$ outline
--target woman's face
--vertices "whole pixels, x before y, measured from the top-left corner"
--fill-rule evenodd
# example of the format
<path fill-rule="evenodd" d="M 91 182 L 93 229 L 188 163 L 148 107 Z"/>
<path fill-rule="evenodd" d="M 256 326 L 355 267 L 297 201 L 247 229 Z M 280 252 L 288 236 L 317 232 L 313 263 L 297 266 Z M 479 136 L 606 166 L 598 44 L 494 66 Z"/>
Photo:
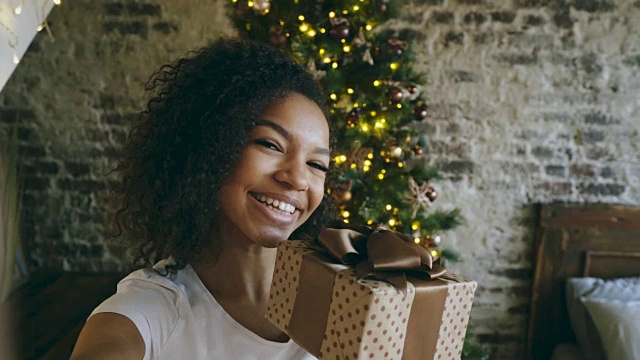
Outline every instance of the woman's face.
<path fill-rule="evenodd" d="M 219 220 L 221 234 L 225 236 L 242 236 L 255 244 L 266 247 L 275 247 L 279 242 L 288 238 L 293 231 L 305 222 L 319 205 L 323 197 L 326 172 L 330 162 L 329 139 L 329 130 L 326 118 L 316 103 L 297 93 L 293 93 L 271 105 L 261 114 L 250 136 L 247 148 L 242 153 L 233 173 L 223 184 L 220 197 L 221 218 Z"/>

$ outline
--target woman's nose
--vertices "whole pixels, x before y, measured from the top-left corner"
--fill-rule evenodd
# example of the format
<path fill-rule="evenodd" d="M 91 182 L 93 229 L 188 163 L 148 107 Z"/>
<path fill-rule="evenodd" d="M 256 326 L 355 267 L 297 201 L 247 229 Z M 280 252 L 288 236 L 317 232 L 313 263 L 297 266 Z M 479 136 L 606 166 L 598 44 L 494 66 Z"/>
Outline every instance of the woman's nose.
<path fill-rule="evenodd" d="M 274 176 L 277 181 L 286 185 L 292 189 L 299 191 L 306 191 L 309 187 L 306 169 L 306 165 L 303 161 L 295 160 L 290 160 L 284 162 L 276 172 Z"/>

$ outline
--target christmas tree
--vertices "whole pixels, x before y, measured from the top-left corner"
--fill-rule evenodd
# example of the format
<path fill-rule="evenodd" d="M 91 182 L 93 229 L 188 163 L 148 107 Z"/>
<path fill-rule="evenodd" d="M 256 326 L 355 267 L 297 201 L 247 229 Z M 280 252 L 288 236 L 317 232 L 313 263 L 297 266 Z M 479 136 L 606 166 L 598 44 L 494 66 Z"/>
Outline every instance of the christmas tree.
<path fill-rule="evenodd" d="M 433 182 L 439 179 L 437 167 L 427 166 L 429 155 L 422 152 L 429 139 L 414 130 L 413 124 L 425 120 L 429 113 L 423 86 L 426 82 L 426 74 L 417 72 L 412 65 L 414 60 L 411 46 L 413 31 L 395 31 L 383 25 L 398 14 L 398 1 L 366 0 L 233 0 L 230 4 L 232 20 L 243 37 L 271 44 L 290 54 L 320 81 L 327 93 L 331 116 L 329 120 L 332 134 L 336 141 L 334 147 L 338 184 L 329 190 L 338 204 L 343 222 L 385 227 L 410 235 L 416 243 L 429 249 L 433 256 L 454 262 L 458 259 L 457 253 L 451 249 L 441 250 L 442 232 L 457 226 L 462 221 L 458 209 L 447 211 L 435 210 L 430 207 L 438 196 Z M 488 358 L 486 349 L 466 340 L 462 358 L 484 359 Z"/>
<path fill-rule="evenodd" d="M 442 238 L 440 232 L 453 228 L 460 222 L 459 211 L 430 211 L 430 204 L 436 200 L 437 192 L 432 182 L 438 179 L 438 169 L 426 166 L 423 151 L 427 139 L 412 128 L 411 124 L 426 119 L 428 110 L 421 85 L 426 83 L 425 74 L 419 73 L 412 67 L 411 32 L 397 32 L 382 29 L 381 25 L 397 14 L 397 3 L 374 0 L 328 1 L 279 1 L 256 0 L 252 1 L 234 1 L 232 18 L 240 32 L 247 38 L 266 42 L 279 47 L 293 56 L 320 80 L 329 97 L 330 111 L 330 126 L 336 142 L 334 151 L 339 183 L 331 192 L 338 204 L 343 221 L 378 226 L 384 226 L 411 236 L 415 242 L 429 248 L 434 256 L 453 260 L 457 257 L 454 251 L 441 251 L 437 248 Z"/>

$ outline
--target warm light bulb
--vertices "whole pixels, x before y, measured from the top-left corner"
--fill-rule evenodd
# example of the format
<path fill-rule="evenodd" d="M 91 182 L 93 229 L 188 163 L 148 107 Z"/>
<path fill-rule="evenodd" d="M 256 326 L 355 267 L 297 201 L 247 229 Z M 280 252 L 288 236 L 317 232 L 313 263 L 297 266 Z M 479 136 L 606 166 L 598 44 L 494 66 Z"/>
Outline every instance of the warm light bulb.
<path fill-rule="evenodd" d="M 325 28 L 320 28 L 320 32 L 324 34 L 326 32 Z"/>
<path fill-rule="evenodd" d="M 346 45 L 343 47 L 343 51 L 348 53 L 348 51 L 349 53 L 351 49 L 350 46 Z"/>
<path fill-rule="evenodd" d="M 247 5 L 250 7 L 253 7 L 254 4 L 253 1 L 248 1 Z"/>
<path fill-rule="evenodd" d="M 305 31 L 309 30 L 309 28 L 307 24 L 303 23 L 299 28 L 301 32 L 307 32 Z"/>
<path fill-rule="evenodd" d="M 53 0 L 53 3 L 56 5 L 60 5 L 61 4 L 61 0 Z"/>
<path fill-rule="evenodd" d="M 393 208 L 391 204 L 387 204 L 385 207 L 385 209 L 389 211 L 393 209 L 391 208 Z"/>
<path fill-rule="evenodd" d="M 370 170 L 370 167 L 365 165 L 364 167 L 363 165 L 363 169 L 366 173 L 367 172 Z"/>
<path fill-rule="evenodd" d="M 333 11 L 329 13 L 329 17 L 332 18 L 336 17 L 335 16 L 335 11 L 334 13 Z"/>
<path fill-rule="evenodd" d="M 333 94 L 330 94 L 330 98 L 335 101 L 336 99 L 337 101 L 337 95 L 335 93 L 331 93 Z"/>
<path fill-rule="evenodd" d="M 342 212 L 342 215 L 344 218 L 348 218 L 350 215 L 349 211 L 346 210 Z"/>
<path fill-rule="evenodd" d="M 345 162 L 347 159 L 348 158 L 344 155 L 340 155 L 339 158 L 341 162 Z"/>
<path fill-rule="evenodd" d="M 344 10 L 343 9 L 342 14 L 347 15 L 348 14 L 348 10 Z"/>
<path fill-rule="evenodd" d="M 308 31 L 307 34 L 308 36 L 313 37 L 316 35 L 316 31 L 312 29 Z"/>
<path fill-rule="evenodd" d="M 395 62 L 390 64 L 390 68 L 395 71 L 396 70 L 398 69 L 399 65 L 399 64 Z"/>
<path fill-rule="evenodd" d="M 320 55 L 324 55 L 325 53 L 325 49 L 321 49 L 323 48 L 319 49 L 319 53 Z"/>
<path fill-rule="evenodd" d="M 375 128 L 378 128 L 379 129 L 383 127 L 383 125 L 380 121 L 376 121 L 375 124 Z"/>
<path fill-rule="evenodd" d="M 375 111 L 371 111 L 370 114 L 373 118 L 374 117 L 377 115 L 377 112 Z"/>
<path fill-rule="evenodd" d="M 364 124 L 363 123 L 362 127 L 361 127 L 364 132 L 370 131 L 369 130 L 369 129 L 368 125 Z"/>
<path fill-rule="evenodd" d="M 373 159 L 373 153 L 370 153 L 366 156 L 370 159 Z"/>
<path fill-rule="evenodd" d="M 369 166 L 373 165 L 372 164 L 371 161 L 367 159 L 367 160 L 364 161 L 364 165 Z"/>
<path fill-rule="evenodd" d="M 411 227 L 412 229 L 412 230 L 416 231 L 414 230 L 418 230 L 420 223 L 416 221 L 414 222 L 413 222 Z"/>
<path fill-rule="evenodd" d="M 401 109 L 402 108 L 402 104 L 399 103 L 396 105 L 398 109 Z"/>
<path fill-rule="evenodd" d="M 401 168 L 404 166 L 402 162 L 398 162 L 398 167 Z"/>
<path fill-rule="evenodd" d="M 347 88 L 347 93 L 349 94 L 353 94 L 354 92 L 355 91 L 351 88 Z"/>
<path fill-rule="evenodd" d="M 350 168 L 354 169 L 358 166 L 354 163 L 352 163 L 350 166 Z"/>
<path fill-rule="evenodd" d="M 372 30 L 372 26 L 368 24 L 367 24 L 365 28 L 367 28 L 365 29 L 369 31 Z"/>
<path fill-rule="evenodd" d="M 360 9 L 358 5 L 354 5 L 356 6 L 353 6 L 353 11 L 358 11 Z"/>
<path fill-rule="evenodd" d="M 349 220 L 347 219 L 343 219 L 344 224 L 345 223 L 349 223 Z"/>
<path fill-rule="evenodd" d="M 439 255 L 437 250 L 432 250 L 431 253 L 432 256 L 435 257 Z"/>
<path fill-rule="evenodd" d="M 381 171 L 382 174 L 385 174 L 386 172 L 385 168 L 384 170 L 383 168 Z"/>
<path fill-rule="evenodd" d="M 379 80 L 375 80 L 373 83 L 373 85 L 377 87 L 381 85 L 381 82 Z"/>
<path fill-rule="evenodd" d="M 304 21 L 305 19 L 306 18 L 302 15 L 299 15 L 298 18 L 300 21 Z"/>
<path fill-rule="evenodd" d="M 332 68 L 335 69 L 338 67 L 338 64 L 335 62 L 332 63 Z"/>
<path fill-rule="evenodd" d="M 323 62 L 328 64 L 329 63 L 331 62 L 331 58 L 327 57 L 326 56 L 323 60 Z"/>
<path fill-rule="evenodd" d="M 389 219 L 388 223 L 390 227 L 391 226 L 392 227 L 396 225 L 396 220 L 392 218 L 393 219 Z"/>
<path fill-rule="evenodd" d="M 368 220 L 367 223 L 369 225 L 373 224 L 373 220 Z"/>
<path fill-rule="evenodd" d="M 384 176 L 381 172 L 379 175 L 378 173 L 378 178 L 379 180 L 383 180 L 384 178 Z"/>
<path fill-rule="evenodd" d="M 414 242 L 417 244 L 421 243 L 420 242 L 420 238 L 416 237 L 415 239 L 414 237 Z"/>

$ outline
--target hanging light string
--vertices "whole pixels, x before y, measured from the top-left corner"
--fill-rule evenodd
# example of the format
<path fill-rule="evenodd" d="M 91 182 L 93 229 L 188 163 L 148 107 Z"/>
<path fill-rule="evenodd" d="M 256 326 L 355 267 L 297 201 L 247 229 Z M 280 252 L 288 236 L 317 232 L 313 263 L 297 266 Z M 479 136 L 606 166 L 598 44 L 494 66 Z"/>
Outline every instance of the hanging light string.
<path fill-rule="evenodd" d="M 20 60 L 17 53 L 18 43 L 19 45 L 19 39 L 16 33 L 0 19 L 0 27 L 4 29 L 8 36 L 7 42 L 12 51 L 12 60 L 14 64 L 18 64 Z M 41 23 L 36 30 L 39 32 L 44 29 L 46 29 L 48 35 L 51 40 L 54 40 L 53 34 L 50 28 L 45 16 Z M 12 10 L 16 17 L 21 15 L 24 9 L 24 0 L 20 0 L 19 4 Z M 61 0 L 52 0 L 53 4 L 57 6 L 61 4 Z M 44 6 L 45 2 L 43 5 L 44 10 Z M 0 11 L 2 10 L 0 7 Z"/>

